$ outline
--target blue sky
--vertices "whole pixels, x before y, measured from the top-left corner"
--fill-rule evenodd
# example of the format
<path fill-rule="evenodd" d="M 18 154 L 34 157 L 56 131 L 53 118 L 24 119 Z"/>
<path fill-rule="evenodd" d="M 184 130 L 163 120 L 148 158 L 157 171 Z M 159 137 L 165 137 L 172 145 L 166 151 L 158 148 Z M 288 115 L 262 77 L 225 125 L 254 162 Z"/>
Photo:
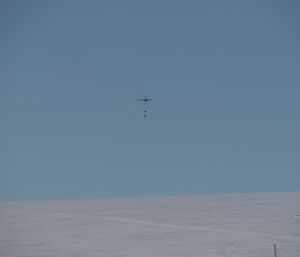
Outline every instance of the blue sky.
<path fill-rule="evenodd" d="M 300 135 L 299 102 L 300 61 L 299 4 L 295 1 L 214 1 L 1 1 L 0 7 L 0 154 L 0 200 L 64 199 L 75 198 L 221 193 L 291 191 L 300 191 Z M 144 105 L 135 100 L 145 95 L 156 99 L 147 105 L 148 117 L 143 119 Z"/>

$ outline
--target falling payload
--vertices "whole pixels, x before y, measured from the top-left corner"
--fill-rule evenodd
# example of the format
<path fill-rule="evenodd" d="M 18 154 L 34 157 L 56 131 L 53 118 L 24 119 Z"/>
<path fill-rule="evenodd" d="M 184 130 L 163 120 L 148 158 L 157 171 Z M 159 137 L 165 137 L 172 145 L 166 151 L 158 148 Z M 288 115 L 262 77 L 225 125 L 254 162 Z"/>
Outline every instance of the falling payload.
<path fill-rule="evenodd" d="M 138 99 L 138 101 L 143 102 L 146 104 L 147 103 L 153 100 L 152 98 L 144 97 L 145 98 Z M 145 104 L 144 117 L 145 119 L 147 116 L 147 111 L 146 106 Z"/>

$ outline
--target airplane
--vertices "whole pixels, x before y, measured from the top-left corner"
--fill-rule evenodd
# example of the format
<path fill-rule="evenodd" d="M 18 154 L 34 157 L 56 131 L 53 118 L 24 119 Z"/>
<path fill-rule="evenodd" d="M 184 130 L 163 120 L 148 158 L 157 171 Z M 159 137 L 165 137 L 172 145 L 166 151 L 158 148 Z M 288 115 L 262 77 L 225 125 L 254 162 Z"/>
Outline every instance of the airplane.
<path fill-rule="evenodd" d="M 145 97 L 143 98 L 137 100 L 139 101 L 148 102 L 154 100 L 152 98 Z"/>
<path fill-rule="evenodd" d="M 152 98 L 147 98 L 149 97 L 144 96 L 144 98 L 139 99 L 136 101 L 140 101 L 146 103 L 153 100 Z M 144 112 L 144 116 L 146 119 L 147 115 L 147 111 L 145 108 Z"/>

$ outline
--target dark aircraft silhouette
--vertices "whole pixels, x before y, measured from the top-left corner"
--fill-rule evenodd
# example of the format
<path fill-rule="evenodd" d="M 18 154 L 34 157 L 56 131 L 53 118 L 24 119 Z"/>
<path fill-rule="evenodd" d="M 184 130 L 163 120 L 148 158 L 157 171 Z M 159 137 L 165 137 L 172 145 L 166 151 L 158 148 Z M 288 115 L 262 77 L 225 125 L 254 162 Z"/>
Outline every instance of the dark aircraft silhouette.
<path fill-rule="evenodd" d="M 148 102 L 148 101 L 152 101 L 154 99 L 151 98 L 145 97 L 137 100 L 139 101 Z"/>
<path fill-rule="evenodd" d="M 146 103 L 153 100 L 152 98 L 149 98 L 145 96 L 146 97 L 136 100 L 139 101 Z M 145 108 L 144 112 L 144 116 L 146 119 L 147 115 L 147 111 Z"/>

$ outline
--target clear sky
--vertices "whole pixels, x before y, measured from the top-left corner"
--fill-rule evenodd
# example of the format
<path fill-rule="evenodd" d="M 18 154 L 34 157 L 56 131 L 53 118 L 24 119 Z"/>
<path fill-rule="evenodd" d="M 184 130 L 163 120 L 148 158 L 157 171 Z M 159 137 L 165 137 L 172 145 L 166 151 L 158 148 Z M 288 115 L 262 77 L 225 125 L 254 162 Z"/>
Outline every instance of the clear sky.
<path fill-rule="evenodd" d="M 0 2 L 0 200 L 65 199 L 74 198 L 198 194 L 248 192 L 300 191 L 300 60 L 299 3 L 295 1 L 245 1 L 241 0 L 173 1 L 7 1 Z M 144 95 L 156 99 L 147 105 L 148 117 L 143 119 L 144 103 L 135 101 Z"/>

